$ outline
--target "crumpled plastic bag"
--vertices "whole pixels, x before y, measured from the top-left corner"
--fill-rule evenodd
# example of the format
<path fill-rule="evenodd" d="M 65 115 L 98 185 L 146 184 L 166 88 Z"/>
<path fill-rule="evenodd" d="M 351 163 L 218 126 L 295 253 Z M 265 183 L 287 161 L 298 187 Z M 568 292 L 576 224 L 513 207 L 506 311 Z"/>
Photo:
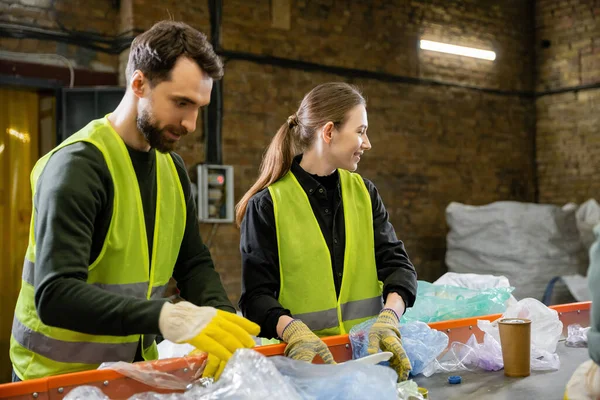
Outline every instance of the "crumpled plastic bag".
<path fill-rule="evenodd" d="M 424 376 L 429 377 L 435 373 L 444 372 L 471 371 L 477 369 L 482 369 L 488 371 L 496 371 L 503 368 L 503 364 L 502 353 L 500 344 L 490 335 L 484 335 L 483 343 L 478 343 L 475 335 L 471 335 L 467 343 L 453 342 L 446 353 L 439 359 L 434 360 L 424 368 L 422 372 Z"/>
<path fill-rule="evenodd" d="M 97 369 L 111 369 L 117 371 L 123 375 L 153 387 L 164 389 L 177 390 L 185 390 L 190 384 L 198 382 L 201 378 L 207 357 L 204 352 L 194 356 L 181 358 L 186 362 L 185 368 L 193 373 L 188 375 L 180 376 L 167 372 L 159 370 L 156 366 L 159 362 L 158 361 L 137 363 L 119 362 L 107 362 L 100 365 Z"/>
<path fill-rule="evenodd" d="M 423 395 L 419 392 L 417 383 L 412 380 L 406 380 L 397 384 L 398 400 L 422 400 L 424 399 Z"/>
<path fill-rule="evenodd" d="M 158 355 L 159 353 L 158 359 L 163 359 L 183 357 L 187 356 L 190 353 L 196 349 L 193 345 L 186 343 L 175 343 L 171 341 L 165 339 L 157 345 Z"/>
<path fill-rule="evenodd" d="M 463 287 L 463 288 L 479 290 L 503 287 L 507 288 L 511 287 L 509 280 L 504 276 L 499 276 L 488 274 L 465 273 L 447 272 L 435 281 L 432 283 L 435 285 L 445 285 Z M 506 303 L 507 307 L 517 302 L 512 293 Z"/>
<path fill-rule="evenodd" d="M 321 400 L 327 400 L 364 399 L 368 398 L 379 399 L 397 399 L 396 385 L 398 376 L 395 371 L 390 368 L 377 365 L 368 365 L 356 363 L 345 363 L 334 365 L 314 364 L 298 361 L 285 357 L 270 357 L 277 369 L 300 395 L 302 399 Z M 283 398 L 283 396 L 277 396 L 272 398 Z"/>
<path fill-rule="evenodd" d="M 334 365 L 317 365 L 282 357 L 266 357 L 259 353 L 250 349 L 240 349 L 234 353 L 217 382 L 206 385 L 198 383 L 191 385 L 185 393 L 161 394 L 148 392 L 134 395 L 129 400 L 210 400 L 225 399 L 234 400 L 274 399 L 297 400 L 307 399 L 314 400 L 330 400 L 375 398 L 380 399 L 397 399 L 396 383 L 397 375 L 392 369 L 379 366 L 350 363 Z M 106 396 L 98 388 L 88 387 L 80 387 L 81 397 L 70 397 L 74 391 L 65 396 L 65 400 L 106 400 Z"/>
<path fill-rule="evenodd" d="M 432 361 L 448 347 L 448 336 L 443 332 L 432 329 L 426 324 L 422 322 L 412 322 L 406 324 L 400 325 L 400 331 L 403 347 L 406 352 L 411 364 L 412 369 L 411 374 L 413 376 L 417 375 Z M 368 355 L 368 334 L 376 318 L 374 318 L 354 326 L 350 331 L 349 336 L 352 347 L 353 355 L 353 359 L 357 359 Z M 389 361 L 381 364 L 384 365 L 389 365 Z"/>
<path fill-rule="evenodd" d="M 510 297 L 514 287 L 502 287 L 483 289 L 470 289 L 456 286 L 442 285 L 436 285 L 423 281 L 418 281 L 417 297 L 414 305 L 406 311 L 400 322 L 404 324 L 415 321 L 428 322 L 434 322 L 486 315 L 504 312 L 506 308 L 506 302 Z"/>
<path fill-rule="evenodd" d="M 190 400 L 195 399 L 208 400 L 227 399 L 246 400 L 266 398 L 283 398 L 287 400 L 301 400 L 302 398 L 289 382 L 278 370 L 272 360 L 250 349 L 241 349 L 236 351 L 227 364 L 219 380 L 211 384 L 203 385 L 199 383 L 190 386 L 185 393 L 164 394 L 152 393 L 144 393 L 133 396 L 128 400 Z"/>
<path fill-rule="evenodd" d="M 557 370 L 560 366 L 560 361 L 556 351 L 557 344 L 562 334 L 563 324 L 559 319 L 557 311 L 549 308 L 539 301 L 532 298 L 527 298 L 519 301 L 516 305 L 509 307 L 501 318 L 523 318 L 531 320 L 531 370 Z M 490 335 L 500 344 L 500 339 L 498 325 L 498 319 L 494 322 L 479 320 L 478 325 L 479 329 Z"/>
<path fill-rule="evenodd" d="M 583 328 L 578 324 L 572 324 L 568 326 L 568 335 L 564 346 L 571 347 L 580 348 L 587 347 L 588 343 L 587 335 L 590 327 Z"/>
<path fill-rule="evenodd" d="M 589 199 L 578 207 L 576 214 L 576 223 L 582 242 L 584 245 L 586 250 L 589 250 L 596 239 L 594 232 L 594 227 L 600 223 L 600 204 L 594 199 Z"/>
<path fill-rule="evenodd" d="M 485 320 L 478 320 L 477 324 L 479 329 L 485 333 L 482 343 L 478 343 L 475 334 L 471 336 L 467 343 L 453 342 L 446 353 L 439 359 L 434 360 L 423 369 L 423 375 L 427 377 L 439 372 L 472 371 L 478 369 L 490 371 L 495 371 L 503 368 L 502 352 L 497 321 L 492 322 Z M 527 298 L 508 308 L 501 318 L 526 318 L 532 320 L 531 329 L 531 370 L 557 370 L 560 366 L 560 361 L 556 352 L 556 347 L 562 333 L 562 323 L 558 318 L 558 313 L 535 299 Z"/>
<path fill-rule="evenodd" d="M 106 396 L 102 390 L 97 387 L 93 386 L 79 386 L 70 391 L 63 399 L 66 400 L 110 400 L 108 396 Z"/>

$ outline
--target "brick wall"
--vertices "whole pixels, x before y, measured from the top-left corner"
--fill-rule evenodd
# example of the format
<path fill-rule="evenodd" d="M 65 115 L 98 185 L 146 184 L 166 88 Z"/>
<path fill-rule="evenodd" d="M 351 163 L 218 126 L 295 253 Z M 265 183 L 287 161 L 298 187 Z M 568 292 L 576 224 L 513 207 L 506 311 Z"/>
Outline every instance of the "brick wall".
<path fill-rule="evenodd" d="M 224 2 L 222 39 L 224 48 L 256 54 L 264 54 L 334 66 L 339 66 L 413 77 L 418 77 L 507 90 L 529 90 L 532 84 L 531 68 L 533 61 L 529 51 L 531 43 L 531 12 L 528 0 L 505 0 L 500 2 L 469 0 L 452 1 L 442 0 L 427 0 L 415 1 L 401 0 L 360 2 L 356 1 L 310 0 L 294 0 L 289 8 L 291 22 L 289 30 L 271 28 L 271 13 L 270 1 L 249 2 L 242 0 L 229 0 Z M 418 50 L 419 38 L 497 51 L 498 62 L 491 62 Z"/>
<path fill-rule="evenodd" d="M 422 279 L 432 280 L 438 277 L 444 269 L 445 239 L 445 208 L 452 200 L 472 204 L 483 204 L 501 199 L 533 200 L 532 135 L 534 120 L 532 100 L 474 92 L 464 89 L 431 87 L 405 84 L 392 84 L 363 79 L 351 81 L 362 88 L 368 99 L 369 135 L 373 148 L 362 159 L 358 171 L 376 184 L 386 205 L 398 235 L 404 241 Z M 236 168 L 236 195 L 240 196 L 255 179 L 263 150 L 278 128 L 295 109 L 303 94 L 320 83 L 344 78 L 322 73 L 304 73 L 288 69 L 262 66 L 247 62 L 232 61 L 226 64 L 227 72 L 225 77 L 224 162 L 234 164 Z M 233 268 L 239 261 L 239 255 L 230 249 Z"/>
<path fill-rule="evenodd" d="M 303 95 L 318 83 L 334 80 L 347 80 L 361 87 L 368 99 L 370 133 L 373 149 L 361 162 L 360 171 L 377 185 L 399 236 L 404 241 L 422 279 L 433 280 L 443 273 L 446 229 L 444 210 L 450 201 L 480 204 L 507 199 L 532 201 L 534 191 L 533 138 L 535 119 L 533 100 L 512 93 L 492 94 L 456 86 L 464 85 L 510 92 L 533 90 L 533 59 L 529 54 L 532 39 L 530 2 L 521 0 L 490 2 L 467 0 L 374 1 L 370 2 L 322 0 L 256 1 L 228 0 L 223 2 L 222 47 L 227 50 L 306 61 L 327 66 L 351 68 L 447 83 L 455 86 L 394 83 L 371 79 L 352 79 L 324 72 L 307 71 L 236 60 L 227 61 L 224 82 L 223 162 L 234 165 L 236 201 L 255 180 L 262 152 L 277 129 L 296 108 Z M 91 6 L 103 9 L 114 23 L 113 33 L 146 28 L 157 20 L 170 17 L 190 23 L 207 34 L 210 30 L 207 2 L 182 1 L 161 6 L 146 0 L 122 0 L 120 13 L 113 12 L 109 1 L 95 0 Z M 232 225 L 203 225 L 200 232 L 205 239 L 212 235 L 211 251 L 232 301 L 237 302 L 240 290 L 239 231 Z M 456 44 L 492 49 L 498 53 L 496 62 L 481 61 L 418 50 L 418 41 L 421 37 Z M 198 132 L 182 142 L 180 152 L 189 167 L 204 160 L 203 139 Z M 2 0 L 2 8 L 18 2 Z M 88 29 L 96 29 L 93 23 L 87 22 Z M 34 0 L 21 0 L 20 5 Z M 271 4 L 281 8 L 273 11 Z"/>
<path fill-rule="evenodd" d="M 539 202 L 562 204 L 570 201 L 581 202 L 593 197 L 600 199 L 600 181 L 598 173 L 600 167 L 600 88 L 539 96 L 536 101 L 537 121 L 536 135 L 539 190 Z M 545 1 L 537 0 L 535 6 L 536 48 L 536 90 L 543 92 L 600 83 L 600 2 L 596 0 Z"/>
<path fill-rule="evenodd" d="M 370 133 L 373 149 L 361 162 L 360 172 L 377 184 L 399 237 L 405 242 L 421 279 L 434 280 L 445 271 L 445 207 L 452 201 L 480 204 L 507 199 L 533 201 L 533 135 L 535 119 L 532 100 L 515 96 L 500 96 L 467 89 L 382 82 L 375 80 L 356 79 L 351 81 L 361 87 L 368 99 Z M 357 2 L 329 1 L 291 1 L 289 30 L 270 27 L 272 12 L 267 1 L 253 3 L 231 0 L 224 3 L 222 45 L 227 50 L 280 57 L 322 64 L 508 91 L 532 90 L 532 59 L 527 53 L 533 37 L 528 21 L 532 14 L 526 1 L 506 1 L 501 7 L 483 5 L 479 2 L 407 1 L 373 2 L 370 8 Z M 308 72 L 231 60 L 226 65 L 224 99 L 224 161 L 236 167 L 236 197 L 240 197 L 255 179 L 262 152 L 277 129 L 296 108 L 303 95 L 318 83 L 348 78 L 319 72 Z M 429 39 L 495 50 L 498 54 L 496 63 L 418 51 L 419 35 Z M 213 251 L 218 262 L 221 257 L 228 260 L 223 273 L 233 288 L 239 279 L 239 255 L 224 242 L 216 241 Z M 218 230 L 226 237 L 236 238 L 233 227 Z"/>
<path fill-rule="evenodd" d="M 117 22 L 120 11 L 112 6 L 112 1 L 100 0 L 0 0 L 0 22 L 16 23 L 37 26 L 45 29 L 58 30 L 62 24 L 65 29 L 83 31 L 105 35 L 115 35 L 117 31 Z M 118 68 L 118 56 L 95 51 L 75 45 L 32 39 L 15 39 L 0 37 L 0 49 L 17 52 L 59 54 L 70 60 L 76 68 L 82 68 L 99 71 L 116 72 Z M 60 60 L 48 58 L 35 60 L 35 62 L 65 66 Z"/>

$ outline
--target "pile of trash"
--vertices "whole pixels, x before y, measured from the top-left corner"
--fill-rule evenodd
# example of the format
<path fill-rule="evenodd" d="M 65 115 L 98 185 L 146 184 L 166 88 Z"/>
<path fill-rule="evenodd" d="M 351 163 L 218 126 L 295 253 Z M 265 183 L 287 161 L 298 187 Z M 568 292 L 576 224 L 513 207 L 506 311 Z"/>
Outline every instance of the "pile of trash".
<path fill-rule="evenodd" d="M 590 300 L 585 279 L 589 263 L 588 252 L 594 239 L 593 228 L 600 223 L 600 206 L 593 198 L 578 206 L 570 203 L 560 207 L 554 205 L 501 201 L 482 206 L 473 206 L 453 202 L 446 208 L 446 219 L 450 230 L 447 236 L 446 264 L 449 271 L 459 273 L 493 274 L 505 276 L 510 281 L 519 283 L 513 293 L 518 299 L 530 297 L 541 300 L 550 281 L 557 277 L 562 277 L 561 284 L 554 287 L 553 299 L 545 304 L 557 304 L 574 301 Z"/>

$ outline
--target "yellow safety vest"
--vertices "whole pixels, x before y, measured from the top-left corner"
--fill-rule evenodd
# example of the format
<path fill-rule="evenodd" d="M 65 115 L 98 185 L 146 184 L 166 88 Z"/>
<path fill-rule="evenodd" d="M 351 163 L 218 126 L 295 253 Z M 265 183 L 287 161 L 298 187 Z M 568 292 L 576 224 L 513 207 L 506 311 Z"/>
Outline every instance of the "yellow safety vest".
<path fill-rule="evenodd" d="M 339 298 L 336 294 L 329 250 L 306 194 L 291 171 L 269 188 L 273 202 L 280 268 L 280 287 L 279 302 L 320 337 L 347 333 L 351 327 L 377 315 L 382 308 L 382 291 L 377 275 L 374 246 L 373 216 L 370 195 L 360 175 L 339 169 L 345 225 L 345 236 L 344 271 Z"/>
<path fill-rule="evenodd" d="M 156 214 L 150 271 L 147 237 L 142 202 L 136 175 L 126 146 L 105 117 L 91 122 L 37 162 L 31 174 L 31 186 L 34 197 L 38 179 L 52 154 L 63 147 L 81 141 L 90 143 L 101 151 L 110 172 L 114 188 L 113 211 L 111 222 L 100 254 L 88 268 L 87 283 L 113 293 L 147 299 L 162 298 L 172 274 L 183 236 L 186 220 L 186 203 L 178 174 L 171 155 L 156 151 L 156 171 L 157 177 Z M 22 285 L 16 307 L 10 342 L 10 357 L 16 374 L 23 380 L 97 368 L 102 362 L 119 361 L 133 362 L 141 335 L 118 336 L 92 335 L 46 325 L 39 319 L 34 302 L 34 276 L 36 247 L 34 231 L 34 213 L 32 213 L 28 248 L 26 253 L 23 270 Z M 154 335 L 142 335 L 142 355 L 147 360 L 156 359 L 158 355 Z"/>

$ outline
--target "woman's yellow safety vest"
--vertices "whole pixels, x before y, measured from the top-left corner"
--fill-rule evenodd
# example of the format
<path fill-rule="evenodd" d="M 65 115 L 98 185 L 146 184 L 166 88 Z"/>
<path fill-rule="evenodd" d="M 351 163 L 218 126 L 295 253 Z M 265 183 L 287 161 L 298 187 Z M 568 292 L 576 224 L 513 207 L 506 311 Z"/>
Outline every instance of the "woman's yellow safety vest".
<path fill-rule="evenodd" d="M 157 181 L 156 210 L 151 269 L 142 202 L 136 175 L 126 146 L 105 117 L 91 122 L 37 162 L 31 174 L 31 186 L 34 197 L 38 179 L 52 154 L 63 147 L 79 141 L 91 143 L 102 152 L 111 175 L 114 188 L 113 212 L 109 228 L 100 254 L 88 268 L 87 283 L 113 293 L 147 299 L 162 298 L 172 274 L 182 240 L 186 221 L 186 204 L 180 180 L 171 155 L 156 151 L 156 167 Z M 36 247 L 34 231 L 34 211 L 31 218 L 29 243 L 24 262 L 22 284 L 16 307 L 10 342 L 10 356 L 16 375 L 23 380 L 97 368 L 102 362 L 119 361 L 133 362 L 141 335 L 116 336 L 86 334 L 46 325 L 39 319 L 34 302 L 34 276 Z M 156 359 L 158 355 L 154 335 L 142 335 L 142 355 L 147 360 Z"/>
<path fill-rule="evenodd" d="M 361 175 L 339 169 L 346 235 L 343 276 L 339 298 L 336 294 L 329 250 L 306 194 L 291 171 L 269 188 L 273 203 L 276 227 L 280 269 L 280 287 L 279 302 L 292 313 L 293 317 L 301 320 L 320 337 L 347 333 L 351 327 L 377 315 L 382 308 L 382 291 L 377 275 L 374 246 L 373 215 L 370 196 Z"/>

